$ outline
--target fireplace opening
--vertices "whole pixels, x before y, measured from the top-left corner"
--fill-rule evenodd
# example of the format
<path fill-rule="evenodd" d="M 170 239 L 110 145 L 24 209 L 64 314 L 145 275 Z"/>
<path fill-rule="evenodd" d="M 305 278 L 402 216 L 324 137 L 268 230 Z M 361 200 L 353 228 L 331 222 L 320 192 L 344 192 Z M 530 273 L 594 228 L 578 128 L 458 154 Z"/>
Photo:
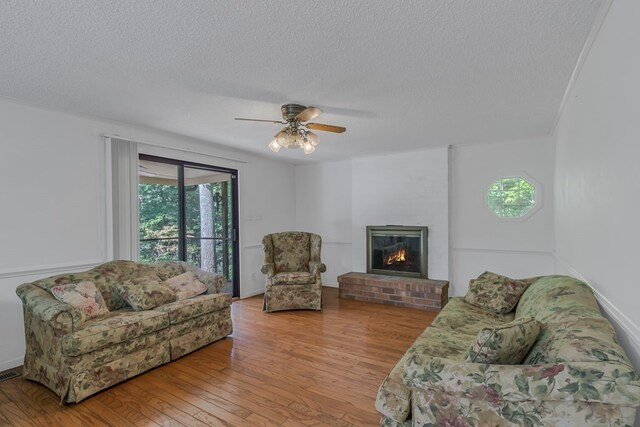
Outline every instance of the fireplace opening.
<path fill-rule="evenodd" d="M 427 227 L 397 226 L 367 226 L 367 273 L 373 273 L 404 276 L 427 278 Z"/>

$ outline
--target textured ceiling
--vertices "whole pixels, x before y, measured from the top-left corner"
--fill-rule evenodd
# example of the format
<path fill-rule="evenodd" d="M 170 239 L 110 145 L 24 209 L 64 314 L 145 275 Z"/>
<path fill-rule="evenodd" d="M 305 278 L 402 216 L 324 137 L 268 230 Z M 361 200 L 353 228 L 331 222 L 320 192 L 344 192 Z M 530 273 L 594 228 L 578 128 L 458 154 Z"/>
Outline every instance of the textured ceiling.
<path fill-rule="evenodd" d="M 1 1 L 0 7 L 0 96 L 53 108 L 157 128 L 271 156 L 266 146 L 279 125 L 233 121 L 234 116 L 280 119 L 280 104 L 291 102 L 320 106 L 325 112 L 314 121 L 347 126 L 347 132 L 340 135 L 321 133 L 318 150 L 306 158 L 300 150 L 283 150 L 272 156 L 292 161 L 336 159 L 369 153 L 521 138 L 548 134 L 601 0 L 402 0 L 370 0 L 196 1 L 192 0 L 32 1 Z"/>

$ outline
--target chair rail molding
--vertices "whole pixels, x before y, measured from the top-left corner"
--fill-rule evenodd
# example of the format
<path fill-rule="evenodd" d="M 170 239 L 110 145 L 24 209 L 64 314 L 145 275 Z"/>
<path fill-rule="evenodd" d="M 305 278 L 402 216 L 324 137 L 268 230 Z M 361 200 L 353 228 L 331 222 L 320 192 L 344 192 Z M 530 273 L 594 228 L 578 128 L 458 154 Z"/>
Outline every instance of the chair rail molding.
<path fill-rule="evenodd" d="M 0 279 L 29 276 L 44 274 L 53 274 L 67 272 L 73 272 L 87 270 L 107 261 L 102 258 L 96 259 L 83 260 L 75 262 L 68 262 L 52 264 L 47 264 L 14 268 L 9 268 L 0 270 Z"/>
<path fill-rule="evenodd" d="M 504 254 L 532 255 L 544 256 L 548 256 L 553 257 L 554 253 L 550 251 L 521 250 L 496 249 L 490 248 L 480 248 L 458 247 L 452 247 L 451 249 L 452 251 L 467 252 L 482 252 Z"/>

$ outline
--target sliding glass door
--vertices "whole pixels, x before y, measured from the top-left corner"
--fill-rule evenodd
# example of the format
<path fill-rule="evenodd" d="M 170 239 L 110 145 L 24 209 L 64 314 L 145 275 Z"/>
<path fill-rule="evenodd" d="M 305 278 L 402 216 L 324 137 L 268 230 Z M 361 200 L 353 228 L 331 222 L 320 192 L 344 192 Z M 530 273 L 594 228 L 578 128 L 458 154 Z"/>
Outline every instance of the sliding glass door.
<path fill-rule="evenodd" d="M 179 260 L 188 262 L 205 270 L 224 275 L 228 280 L 225 291 L 239 297 L 239 282 L 237 178 L 236 170 L 144 155 L 140 155 L 139 181 L 140 211 L 140 261 L 160 261 Z"/>

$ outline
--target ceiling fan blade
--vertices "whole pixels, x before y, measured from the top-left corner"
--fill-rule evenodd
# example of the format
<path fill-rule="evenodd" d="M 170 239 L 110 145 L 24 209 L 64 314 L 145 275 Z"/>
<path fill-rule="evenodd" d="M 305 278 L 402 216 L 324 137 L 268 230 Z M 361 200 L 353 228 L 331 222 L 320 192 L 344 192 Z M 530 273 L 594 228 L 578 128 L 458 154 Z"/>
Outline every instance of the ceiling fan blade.
<path fill-rule="evenodd" d="M 255 119 L 245 118 L 235 118 L 235 120 L 248 121 L 265 122 L 281 124 L 285 124 L 287 123 L 283 121 L 271 120 Z"/>
<path fill-rule="evenodd" d="M 331 132 L 338 133 L 342 133 L 346 131 L 346 128 L 344 127 L 330 125 L 317 123 L 307 123 L 306 126 L 307 127 L 311 129 Z"/>
<path fill-rule="evenodd" d="M 301 112 L 294 118 L 299 121 L 306 122 L 313 119 L 323 112 L 318 107 L 309 106 Z"/>

